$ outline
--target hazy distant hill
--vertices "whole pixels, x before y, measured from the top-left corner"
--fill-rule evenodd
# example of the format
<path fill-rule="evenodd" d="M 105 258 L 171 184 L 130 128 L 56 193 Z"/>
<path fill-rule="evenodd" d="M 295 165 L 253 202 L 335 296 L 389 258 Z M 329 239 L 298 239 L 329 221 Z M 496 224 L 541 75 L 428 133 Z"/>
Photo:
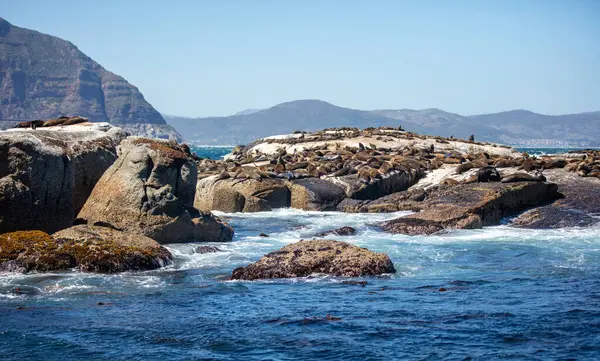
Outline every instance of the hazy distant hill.
<path fill-rule="evenodd" d="M 105 121 L 122 126 L 131 131 L 141 134 L 165 137 L 176 136 L 174 129 L 167 125 L 162 115 L 147 102 L 137 88 L 121 77 L 108 71 L 83 53 L 72 43 L 56 37 L 11 25 L 8 21 L 0 18 L 0 119 L 9 120 L 22 120 L 45 119 L 68 115 L 80 115 L 88 118 L 92 121 Z"/>
<path fill-rule="evenodd" d="M 515 110 L 505 112 L 473 116 L 472 119 L 479 123 L 487 124 L 494 132 L 499 141 L 512 144 L 527 145 L 534 144 L 550 145 L 563 143 L 579 146 L 600 146 L 600 111 L 555 116 L 538 114 L 525 110 Z"/>
<path fill-rule="evenodd" d="M 224 117 L 215 117 L 191 119 L 169 116 L 166 120 L 177 129 L 188 140 L 193 140 L 203 144 L 243 144 L 264 136 L 290 133 L 296 130 L 304 130 L 311 131 L 329 127 L 346 126 L 362 127 L 388 125 L 395 126 L 399 124 L 397 120 L 385 117 L 371 112 L 338 107 L 323 101 L 315 100 L 299 100 L 280 104 L 270 108 L 244 115 L 235 115 Z"/>
<path fill-rule="evenodd" d="M 243 110 L 238 112 L 233 115 L 247 115 L 255 113 L 263 109 L 245 109 Z"/>
<path fill-rule="evenodd" d="M 289 133 L 295 130 L 316 130 L 328 127 L 353 126 L 362 128 L 385 125 L 396 127 L 400 125 L 407 130 L 425 134 L 451 136 L 466 138 L 471 134 L 475 134 L 476 139 L 525 146 L 546 146 L 550 147 L 573 146 L 600 146 L 600 112 L 596 112 L 556 116 L 543 115 L 521 110 L 473 116 L 464 116 L 437 109 L 411 110 L 407 109 L 363 111 L 339 107 L 319 100 L 298 100 L 277 105 L 271 108 L 248 114 L 240 114 L 226 117 L 190 118 L 167 116 L 167 121 L 188 139 L 204 144 L 243 144 L 264 136 Z"/>

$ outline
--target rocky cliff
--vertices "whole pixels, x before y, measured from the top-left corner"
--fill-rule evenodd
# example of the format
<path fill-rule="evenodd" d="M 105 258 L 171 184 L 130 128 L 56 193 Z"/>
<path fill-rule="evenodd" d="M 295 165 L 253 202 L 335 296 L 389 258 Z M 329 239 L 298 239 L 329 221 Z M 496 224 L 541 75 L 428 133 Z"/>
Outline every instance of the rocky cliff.
<path fill-rule="evenodd" d="M 163 116 L 148 103 L 138 89 L 123 78 L 105 69 L 83 53 L 73 44 L 62 39 L 27 29 L 16 27 L 0 17 L 0 120 L 26 120 L 54 118 L 65 115 L 81 115 L 95 122 L 107 122 L 121 126 L 134 133 L 146 136 L 150 132 L 154 136 L 162 138 L 181 139 L 176 131 L 165 123 Z M 0 127 L 7 128 L 12 124 L 0 122 Z"/>

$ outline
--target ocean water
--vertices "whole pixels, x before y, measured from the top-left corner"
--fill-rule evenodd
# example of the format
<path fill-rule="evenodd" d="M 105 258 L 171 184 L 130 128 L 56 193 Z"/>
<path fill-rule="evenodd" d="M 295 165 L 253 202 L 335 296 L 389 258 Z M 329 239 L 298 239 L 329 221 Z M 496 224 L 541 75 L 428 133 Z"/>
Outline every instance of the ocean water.
<path fill-rule="evenodd" d="M 579 151 L 585 149 L 589 149 L 587 148 L 524 148 L 516 147 L 517 150 L 521 152 L 526 152 L 530 155 L 534 155 L 538 156 L 543 155 L 550 155 L 564 153 L 571 151 Z"/>
<path fill-rule="evenodd" d="M 124 360 L 308 360 L 312 359 L 335 360 L 596 360 L 600 358 L 600 228 L 545 230 L 520 230 L 505 225 L 478 230 L 453 231 L 442 235 L 413 237 L 383 233 L 373 223 L 406 214 L 354 214 L 311 212 L 284 209 L 275 211 L 250 214 L 220 214 L 236 228 L 233 242 L 214 244 L 223 252 L 198 255 L 192 251 L 198 244 L 178 244 L 168 246 L 175 256 L 175 264 L 164 269 L 147 272 L 102 275 L 73 272 L 50 274 L 0 274 L 0 360 L 80 360 L 101 359 Z M 340 278 L 321 276 L 298 279 L 245 282 L 228 280 L 231 271 L 289 243 L 340 226 L 353 226 L 359 231 L 356 236 L 335 238 L 389 254 L 397 270 L 397 274 L 353 279 L 368 282 L 364 286 L 346 283 Z M 269 234 L 268 238 L 258 237 L 261 232 Z M 340 320 L 327 319 L 328 314 Z"/>
<path fill-rule="evenodd" d="M 229 146 L 206 146 L 202 147 L 196 146 L 192 146 L 191 149 L 194 152 L 199 156 L 203 158 L 209 158 L 215 160 L 222 159 L 224 156 L 232 151 L 233 147 Z M 526 152 L 531 155 L 549 155 L 553 154 L 564 153 L 573 150 L 580 150 L 583 148 L 523 148 L 517 147 L 516 149 L 521 152 Z"/>
<path fill-rule="evenodd" d="M 192 152 L 194 152 L 200 157 L 206 159 L 218 160 L 223 159 L 224 156 L 232 151 L 234 147 L 228 146 L 191 146 L 190 148 Z"/>

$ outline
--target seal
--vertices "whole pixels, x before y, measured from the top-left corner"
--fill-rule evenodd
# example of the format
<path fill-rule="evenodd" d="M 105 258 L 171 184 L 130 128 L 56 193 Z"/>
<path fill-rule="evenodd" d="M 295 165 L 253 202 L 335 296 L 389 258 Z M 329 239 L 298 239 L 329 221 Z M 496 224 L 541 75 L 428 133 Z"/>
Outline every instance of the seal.
<path fill-rule="evenodd" d="M 37 128 L 35 127 L 41 126 L 45 123 L 44 122 L 43 120 L 35 120 L 31 121 L 18 123 L 14 128 L 31 128 L 35 130 Z"/>
<path fill-rule="evenodd" d="M 501 181 L 502 183 L 521 182 L 525 181 L 528 182 L 541 182 L 545 181 L 545 176 L 543 179 L 539 176 L 533 176 L 526 173 L 519 172 L 521 173 L 516 173 L 508 175 L 502 178 Z"/>
<path fill-rule="evenodd" d="M 501 180 L 501 176 L 497 170 L 494 166 L 489 166 L 489 165 L 479 169 L 477 172 L 477 182 L 496 182 Z"/>
<path fill-rule="evenodd" d="M 46 121 L 43 125 L 43 127 L 48 127 L 53 126 L 60 125 L 64 123 L 71 118 L 64 116 L 61 117 L 59 117 L 59 118 Z"/>
<path fill-rule="evenodd" d="M 70 118 L 63 123 L 63 125 L 71 125 L 86 122 L 88 121 L 88 119 L 80 116 L 76 116 L 71 118 Z"/>

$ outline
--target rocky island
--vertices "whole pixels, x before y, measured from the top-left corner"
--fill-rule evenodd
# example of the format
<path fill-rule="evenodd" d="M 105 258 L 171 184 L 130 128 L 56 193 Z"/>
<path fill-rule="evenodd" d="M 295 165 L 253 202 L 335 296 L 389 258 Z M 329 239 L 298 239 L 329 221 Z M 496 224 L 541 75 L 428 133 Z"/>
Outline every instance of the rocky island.
<path fill-rule="evenodd" d="M 381 225 L 383 229 L 396 233 L 427 234 L 453 228 L 478 228 L 499 223 L 501 219 L 538 206 L 545 206 L 534 212 L 535 222 L 531 212 L 514 222 L 521 227 L 544 224 L 539 218 L 557 216 L 552 212 L 571 212 L 569 224 L 578 224 L 582 218 L 587 225 L 595 220 L 589 215 L 599 212 L 596 208 L 600 186 L 600 152 L 591 150 L 553 156 L 533 157 L 521 153 L 510 147 L 491 143 L 421 135 L 387 127 L 360 130 L 356 128 L 335 128 L 313 133 L 299 132 L 284 136 L 268 137 L 244 146 L 239 146 L 222 161 L 200 160 L 195 206 L 200 209 L 233 212 L 267 211 L 281 206 L 309 210 L 337 210 L 345 212 L 390 212 L 406 210 L 419 212 Z"/>
<path fill-rule="evenodd" d="M 500 144 L 416 134 L 399 128 L 384 127 L 363 129 L 344 127 L 263 138 L 244 146 L 238 146 L 222 160 L 200 159 L 185 144 L 133 136 L 107 123 L 90 123 L 84 118 L 63 118 L 38 124 L 25 123 L 0 134 L 0 210 L 0 267 L 5 270 L 42 271 L 76 268 L 84 271 L 113 272 L 156 268 L 170 264 L 172 256 L 162 245 L 173 243 L 230 241 L 233 236 L 233 228 L 211 212 L 258 212 L 286 208 L 314 211 L 339 211 L 349 213 L 379 213 L 410 211 L 408 215 L 380 223 L 378 227 L 391 234 L 422 235 L 439 233 L 452 229 L 477 229 L 509 219 L 515 227 L 528 228 L 587 226 L 597 223 L 600 188 L 600 152 L 591 150 L 551 156 L 535 157 Z M 341 276 L 362 276 L 395 272 L 390 260 L 334 240 L 321 241 L 300 241 L 268 255 L 257 263 L 234 271 L 233 279 L 251 279 L 279 277 L 303 277 L 315 272 Z M 335 236 L 356 234 L 351 227 L 323 233 Z"/>

